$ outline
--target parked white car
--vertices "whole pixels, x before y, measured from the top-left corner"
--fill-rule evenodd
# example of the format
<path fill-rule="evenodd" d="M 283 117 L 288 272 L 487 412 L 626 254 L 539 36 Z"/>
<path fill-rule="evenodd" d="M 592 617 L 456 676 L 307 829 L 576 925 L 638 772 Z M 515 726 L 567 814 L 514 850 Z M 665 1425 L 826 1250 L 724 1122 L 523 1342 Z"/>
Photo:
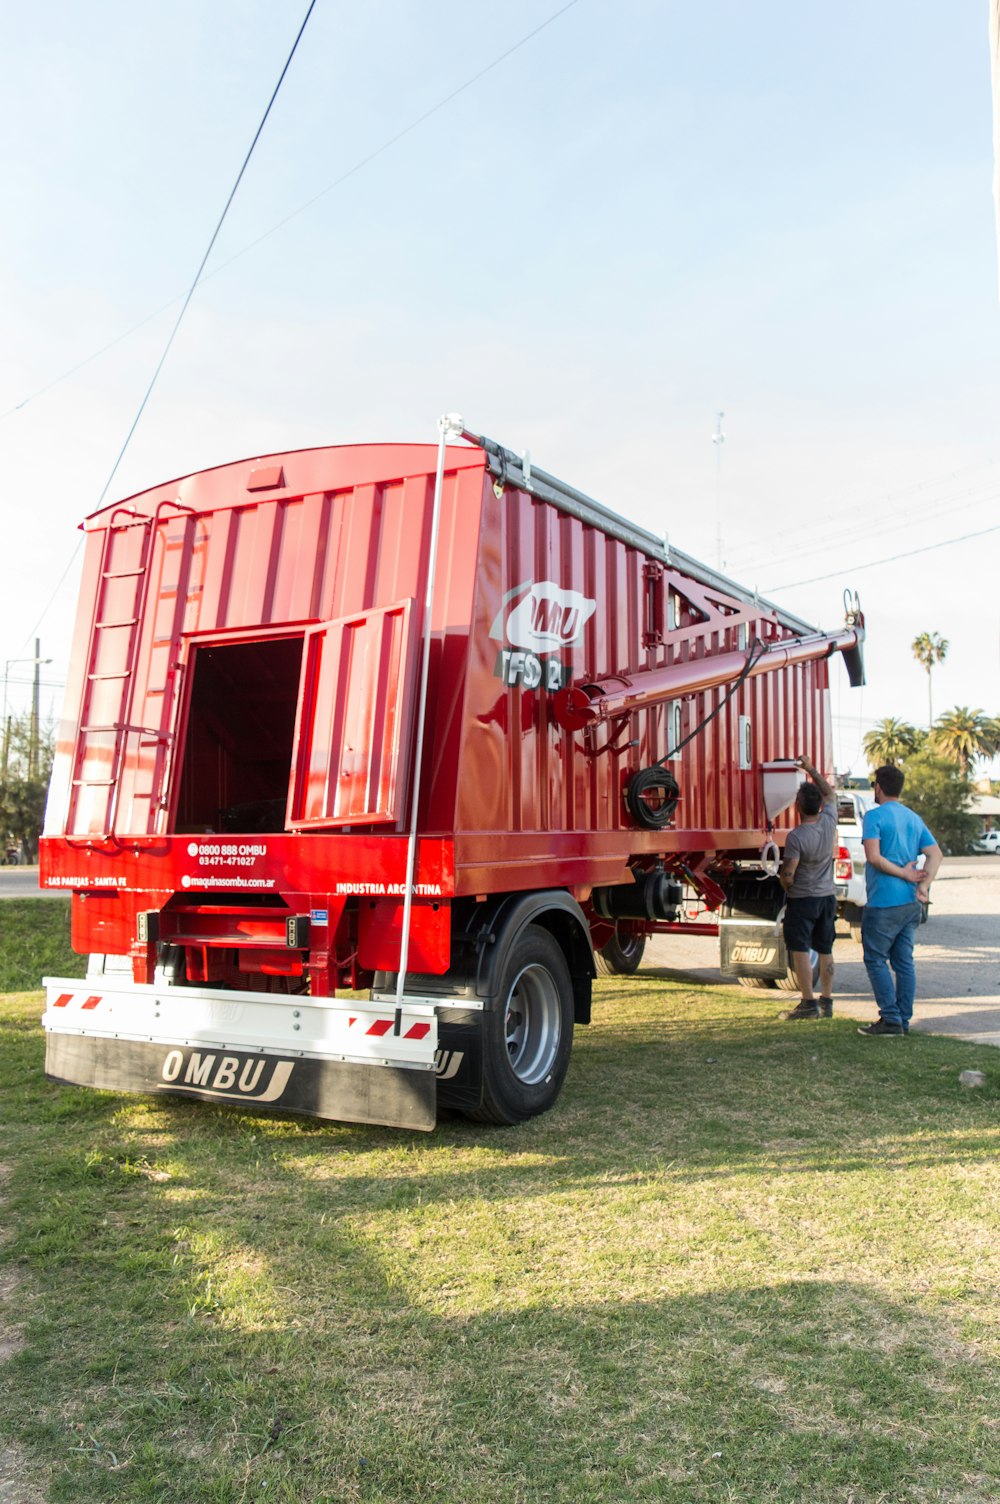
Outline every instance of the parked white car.
<path fill-rule="evenodd" d="M 837 793 L 837 846 L 834 871 L 837 901 L 837 914 L 849 923 L 853 938 L 860 939 L 861 912 L 866 902 L 865 859 L 862 836 L 862 826 L 865 813 L 874 806 L 874 800 L 869 790 L 839 789 Z"/>
<path fill-rule="evenodd" d="M 990 830 L 982 833 L 972 844 L 971 848 L 974 853 L 1000 854 L 1000 830 Z"/>

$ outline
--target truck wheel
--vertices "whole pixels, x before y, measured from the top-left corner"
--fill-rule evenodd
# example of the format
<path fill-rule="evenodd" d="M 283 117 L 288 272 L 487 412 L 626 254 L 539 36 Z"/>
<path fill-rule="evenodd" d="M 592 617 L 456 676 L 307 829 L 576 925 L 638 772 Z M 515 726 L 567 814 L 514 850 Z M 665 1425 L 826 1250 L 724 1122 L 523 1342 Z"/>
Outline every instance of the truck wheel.
<path fill-rule="evenodd" d="M 773 989 L 779 985 L 776 979 L 757 976 L 741 975 L 736 978 L 738 985 L 751 990 L 758 990 Z"/>
<path fill-rule="evenodd" d="M 785 977 L 777 979 L 775 984 L 778 989 L 789 992 L 795 992 L 799 991 L 799 985 L 790 966 Z M 819 956 L 814 950 L 809 951 L 812 964 L 812 980 L 814 988 L 819 984 Z"/>
<path fill-rule="evenodd" d="M 632 975 L 637 971 L 643 957 L 647 937 L 630 931 L 617 923 L 614 936 L 599 950 L 594 953 L 598 972 L 607 975 Z"/>
<path fill-rule="evenodd" d="M 556 1102 L 567 1070 L 572 1042 L 574 1018 L 573 988 L 567 963 L 560 947 L 550 933 L 539 926 L 527 925 L 515 939 L 506 963 L 496 1009 L 483 1015 L 483 1096 L 481 1109 L 467 1113 L 475 1120 L 503 1124 L 518 1123 L 547 1110 Z"/>
<path fill-rule="evenodd" d="M 864 910 L 863 906 L 849 905 L 845 911 L 845 917 L 848 922 L 852 940 L 859 944 L 862 942 L 862 921 Z"/>

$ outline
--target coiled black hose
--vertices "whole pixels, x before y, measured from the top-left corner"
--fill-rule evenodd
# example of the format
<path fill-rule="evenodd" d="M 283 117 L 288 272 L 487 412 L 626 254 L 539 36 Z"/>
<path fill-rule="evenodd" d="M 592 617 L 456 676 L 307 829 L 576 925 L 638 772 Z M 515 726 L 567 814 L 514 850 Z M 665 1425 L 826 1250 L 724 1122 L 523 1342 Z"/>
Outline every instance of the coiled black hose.
<path fill-rule="evenodd" d="M 629 782 L 626 792 L 627 807 L 635 820 L 650 829 L 663 829 L 674 815 L 680 792 L 679 786 L 673 774 L 657 764 L 640 771 Z"/>

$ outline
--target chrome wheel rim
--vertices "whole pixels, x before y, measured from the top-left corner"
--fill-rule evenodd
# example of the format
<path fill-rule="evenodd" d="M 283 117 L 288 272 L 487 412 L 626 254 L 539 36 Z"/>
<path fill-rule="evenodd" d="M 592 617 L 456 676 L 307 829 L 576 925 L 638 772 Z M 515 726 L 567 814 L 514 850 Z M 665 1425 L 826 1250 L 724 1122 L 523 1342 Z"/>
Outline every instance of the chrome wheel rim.
<path fill-rule="evenodd" d="M 533 964 L 523 968 L 514 979 L 506 1000 L 504 1015 L 504 1033 L 508 1059 L 514 1075 L 525 1085 L 536 1085 L 545 1080 L 550 1073 L 557 1057 L 561 1031 L 560 999 L 555 980 L 544 966 Z"/>

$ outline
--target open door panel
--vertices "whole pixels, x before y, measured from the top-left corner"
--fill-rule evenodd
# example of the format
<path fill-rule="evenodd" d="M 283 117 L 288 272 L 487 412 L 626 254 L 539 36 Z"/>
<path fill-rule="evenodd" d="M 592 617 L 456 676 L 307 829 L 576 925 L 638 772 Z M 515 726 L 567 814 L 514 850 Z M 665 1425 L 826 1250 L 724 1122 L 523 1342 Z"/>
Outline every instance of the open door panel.
<path fill-rule="evenodd" d="M 418 653 L 417 610 L 411 599 L 387 607 L 376 608 L 309 629 L 305 635 L 287 823 L 291 829 L 401 824 L 406 814 L 406 786 L 411 744 Z"/>

